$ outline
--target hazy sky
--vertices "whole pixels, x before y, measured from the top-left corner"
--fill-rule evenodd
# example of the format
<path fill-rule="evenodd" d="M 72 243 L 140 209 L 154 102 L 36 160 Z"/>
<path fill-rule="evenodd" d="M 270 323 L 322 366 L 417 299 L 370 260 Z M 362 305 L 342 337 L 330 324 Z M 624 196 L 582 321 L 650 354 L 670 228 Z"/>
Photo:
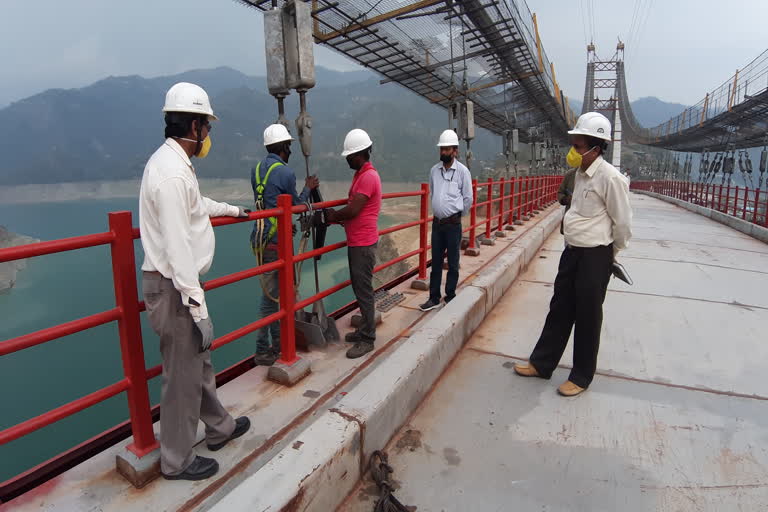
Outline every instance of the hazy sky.
<path fill-rule="evenodd" d="M 691 105 L 732 76 L 737 68 L 743 67 L 768 47 L 768 0 L 641 0 L 592 0 L 593 9 L 594 41 L 600 58 L 608 59 L 614 54 L 618 36 L 626 43 L 625 64 L 630 100 L 648 96 L 656 96 L 663 100 Z M 585 79 L 586 45 L 592 31 L 584 28 L 589 12 L 590 0 L 527 0 L 531 11 L 536 13 L 539 29 L 546 53 L 554 64 L 558 81 L 569 97 L 582 99 Z M 642 31 L 634 31 L 634 45 L 628 39 L 636 6 L 640 7 L 645 20 Z"/>
<path fill-rule="evenodd" d="M 113 0 L 3 0 L 0 9 L 0 48 L 6 49 L 0 72 L 0 106 L 52 87 L 80 87 L 110 75 L 138 74 L 151 77 L 194 69 L 228 65 L 251 75 L 264 73 L 262 18 L 256 11 L 231 0 L 135 0 L 118 2 Z M 627 41 L 627 68 L 630 98 L 654 95 L 664 100 L 693 104 L 767 47 L 768 4 L 767 0 L 639 0 L 646 20 L 634 46 Z M 544 46 L 555 66 L 558 80 L 568 96 L 582 98 L 586 59 L 584 22 L 589 0 L 529 0 L 530 9 L 537 13 Z M 595 41 L 600 55 L 611 57 L 618 36 L 627 39 L 637 0 L 593 0 Z M 317 63 L 335 69 L 356 69 L 355 65 L 330 51 L 316 47 Z"/>

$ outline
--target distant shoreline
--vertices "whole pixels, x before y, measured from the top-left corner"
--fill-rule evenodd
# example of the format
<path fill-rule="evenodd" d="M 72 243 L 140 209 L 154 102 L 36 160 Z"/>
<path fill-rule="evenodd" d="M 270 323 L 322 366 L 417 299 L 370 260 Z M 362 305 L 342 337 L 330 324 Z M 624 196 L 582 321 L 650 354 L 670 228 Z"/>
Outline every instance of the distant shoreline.
<path fill-rule="evenodd" d="M 26 204 L 88 200 L 123 199 L 138 198 L 139 193 L 140 179 L 128 180 L 85 182 L 71 182 L 51 184 L 38 184 L 7 186 L 0 186 L 0 201 L 4 204 Z M 199 180 L 202 192 L 212 199 L 248 205 L 253 202 L 253 194 L 249 180 L 243 179 L 213 179 L 203 178 Z M 336 199 L 346 197 L 350 181 L 328 181 L 322 183 L 321 189 L 326 199 Z M 417 183 L 393 182 L 383 181 L 384 192 L 413 191 L 420 189 Z M 302 186 L 302 180 L 297 180 L 297 186 Z"/>
<path fill-rule="evenodd" d="M 18 272 L 26 268 L 26 258 L 19 260 L 14 260 L 0 263 L 0 294 L 8 294 L 15 285 Z M 9 231 L 4 226 L 0 226 L 0 248 L 5 248 L 39 242 L 40 240 L 27 236 Z"/>

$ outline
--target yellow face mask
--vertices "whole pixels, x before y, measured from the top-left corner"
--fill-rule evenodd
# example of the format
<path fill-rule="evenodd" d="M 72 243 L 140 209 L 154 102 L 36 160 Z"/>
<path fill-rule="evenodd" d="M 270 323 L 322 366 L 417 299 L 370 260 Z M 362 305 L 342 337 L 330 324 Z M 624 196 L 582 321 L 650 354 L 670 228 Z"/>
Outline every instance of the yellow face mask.
<path fill-rule="evenodd" d="M 566 161 L 569 166 L 575 168 L 580 168 L 582 163 L 582 155 L 576 151 L 574 147 L 572 146 L 566 156 Z"/>
<path fill-rule="evenodd" d="M 201 159 L 206 157 L 208 154 L 210 150 L 212 144 L 210 136 L 206 136 L 206 137 L 202 142 L 201 148 L 196 157 Z"/>
<path fill-rule="evenodd" d="M 583 161 L 583 156 L 591 152 L 596 147 L 593 147 L 585 153 L 583 155 L 577 152 L 572 145 L 569 151 L 566 156 L 566 161 L 569 166 L 575 168 L 581 168 Z"/>

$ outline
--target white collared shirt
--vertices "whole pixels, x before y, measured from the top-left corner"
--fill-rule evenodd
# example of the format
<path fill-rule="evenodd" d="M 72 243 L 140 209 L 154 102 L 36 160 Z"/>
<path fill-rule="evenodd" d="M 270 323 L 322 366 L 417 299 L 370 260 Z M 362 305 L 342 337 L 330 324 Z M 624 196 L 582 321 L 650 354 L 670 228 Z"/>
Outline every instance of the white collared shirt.
<path fill-rule="evenodd" d="M 571 206 L 564 218 L 564 234 L 567 245 L 578 247 L 596 247 L 613 243 L 615 253 L 626 248 L 632 234 L 631 230 L 632 214 L 627 179 L 619 171 L 600 156 L 583 172 L 580 168 L 576 173 Z"/>
<path fill-rule="evenodd" d="M 473 201 L 472 178 L 468 168 L 455 158 L 447 170 L 441 162 L 433 166 L 430 171 L 430 191 L 433 214 L 439 219 L 447 218 L 457 213 L 465 215 L 469 212 Z"/>
<path fill-rule="evenodd" d="M 195 321 L 209 317 L 199 279 L 211 266 L 215 248 L 215 239 L 210 216 L 238 216 L 238 207 L 214 201 L 201 195 L 193 166 L 187 154 L 175 140 L 168 138 L 150 158 L 145 167 L 140 190 L 139 209 L 141 240 L 145 255 L 142 271 L 156 271 L 172 281 L 176 289 L 180 292 L 184 305 L 190 307 L 190 297 L 201 306 L 189 308 Z"/>

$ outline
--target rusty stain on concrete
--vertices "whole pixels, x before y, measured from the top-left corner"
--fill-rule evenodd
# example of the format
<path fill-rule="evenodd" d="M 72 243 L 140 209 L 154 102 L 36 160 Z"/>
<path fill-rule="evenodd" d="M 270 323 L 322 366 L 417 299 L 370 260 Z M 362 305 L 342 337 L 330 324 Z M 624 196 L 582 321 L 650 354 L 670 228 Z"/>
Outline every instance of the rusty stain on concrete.
<path fill-rule="evenodd" d="M 396 452 L 399 454 L 406 450 L 413 452 L 422 446 L 421 436 L 422 437 L 421 431 L 409 429 L 397 441 L 395 445 Z"/>

